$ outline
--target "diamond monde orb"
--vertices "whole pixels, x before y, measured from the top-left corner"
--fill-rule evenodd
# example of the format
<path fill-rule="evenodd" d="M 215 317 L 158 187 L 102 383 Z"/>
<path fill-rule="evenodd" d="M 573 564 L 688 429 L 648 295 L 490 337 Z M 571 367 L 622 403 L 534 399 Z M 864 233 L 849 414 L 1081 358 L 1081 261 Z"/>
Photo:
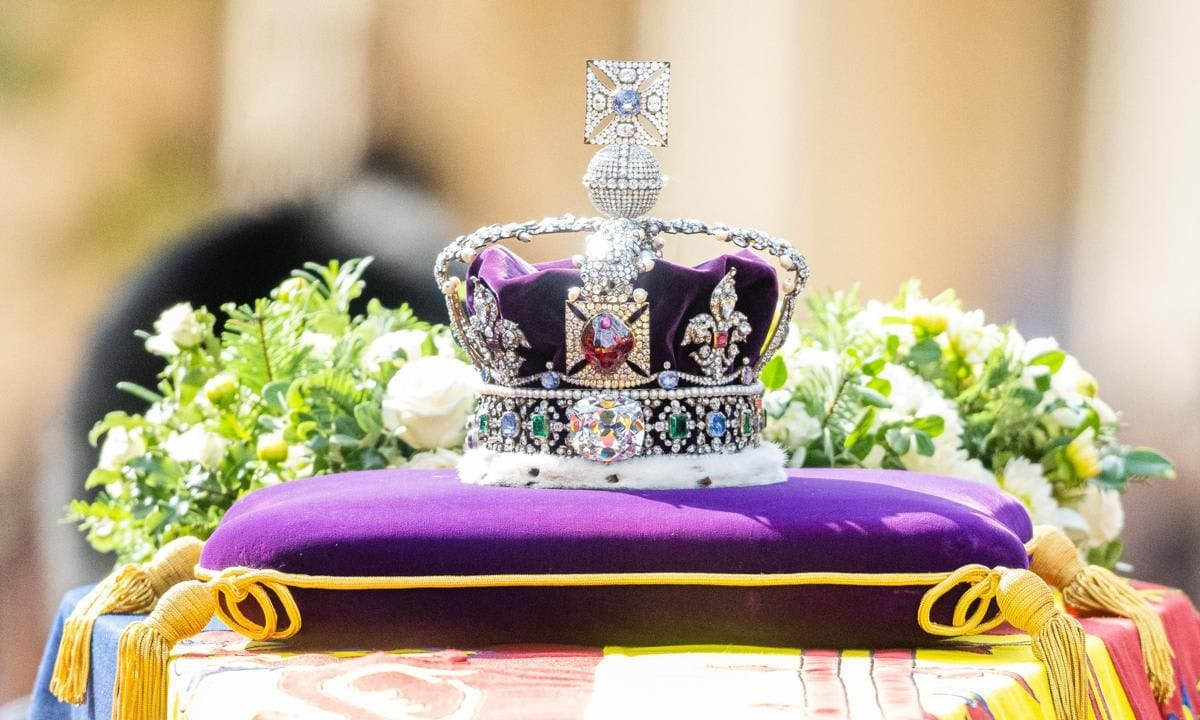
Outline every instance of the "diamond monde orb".
<path fill-rule="evenodd" d="M 608 463 L 627 459 L 634 456 L 645 442 L 646 430 L 642 404 L 625 395 L 607 393 L 581 399 L 567 410 L 568 428 L 568 443 L 577 455 L 589 460 Z"/>

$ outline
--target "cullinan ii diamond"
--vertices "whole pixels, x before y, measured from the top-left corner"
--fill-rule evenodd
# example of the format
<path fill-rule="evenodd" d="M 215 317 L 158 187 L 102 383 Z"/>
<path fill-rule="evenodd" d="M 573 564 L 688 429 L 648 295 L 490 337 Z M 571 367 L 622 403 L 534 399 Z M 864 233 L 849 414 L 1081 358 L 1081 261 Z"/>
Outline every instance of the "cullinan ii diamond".
<path fill-rule="evenodd" d="M 580 337 L 581 351 L 584 357 L 595 370 L 602 374 L 609 374 L 621 368 L 635 347 L 635 339 L 632 332 L 624 322 L 611 312 L 605 310 L 598 313 L 588 320 Z"/>
<path fill-rule="evenodd" d="M 568 430 L 567 442 L 578 456 L 589 460 L 606 463 L 620 461 L 633 457 L 644 444 L 646 431 L 643 408 L 639 402 L 623 394 L 605 393 L 600 395 L 584 397 L 567 410 Z"/>

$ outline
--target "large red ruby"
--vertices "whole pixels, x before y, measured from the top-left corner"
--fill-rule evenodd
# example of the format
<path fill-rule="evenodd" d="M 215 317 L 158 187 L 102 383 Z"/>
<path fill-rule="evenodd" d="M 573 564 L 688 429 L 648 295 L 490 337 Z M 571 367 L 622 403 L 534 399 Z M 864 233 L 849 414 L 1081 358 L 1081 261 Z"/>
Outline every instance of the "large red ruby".
<path fill-rule="evenodd" d="M 626 324 L 609 311 L 601 311 L 588 320 L 580 339 L 582 353 L 591 366 L 601 374 L 609 374 L 620 368 L 635 348 L 635 338 Z"/>

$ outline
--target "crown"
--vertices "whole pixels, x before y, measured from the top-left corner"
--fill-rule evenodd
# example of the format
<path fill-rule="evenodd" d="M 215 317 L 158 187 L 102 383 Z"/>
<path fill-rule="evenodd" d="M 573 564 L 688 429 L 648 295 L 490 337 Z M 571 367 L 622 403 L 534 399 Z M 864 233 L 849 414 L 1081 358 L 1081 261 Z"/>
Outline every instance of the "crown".
<path fill-rule="evenodd" d="M 662 219 L 648 216 L 666 180 L 649 146 L 667 146 L 670 63 L 591 60 L 586 65 L 585 143 L 602 145 L 589 164 L 582 181 L 600 217 L 553 216 L 537 221 L 486 226 L 454 240 L 438 257 L 434 273 L 446 299 L 454 335 L 485 381 L 467 433 L 468 449 L 459 471 L 466 482 L 531 486 L 644 488 L 752 484 L 782 480 L 782 452 L 762 438 L 763 423 L 761 371 L 784 341 L 794 305 L 810 274 L 805 259 L 786 241 L 756 230 L 690 219 Z M 584 251 L 566 260 L 531 265 L 499 243 L 509 239 L 528 244 L 541 236 L 586 233 Z M 705 234 L 737 249 L 691 268 L 662 259 L 667 238 Z M 451 271 L 465 265 L 465 282 Z M 771 258 L 783 269 L 779 279 Z"/>

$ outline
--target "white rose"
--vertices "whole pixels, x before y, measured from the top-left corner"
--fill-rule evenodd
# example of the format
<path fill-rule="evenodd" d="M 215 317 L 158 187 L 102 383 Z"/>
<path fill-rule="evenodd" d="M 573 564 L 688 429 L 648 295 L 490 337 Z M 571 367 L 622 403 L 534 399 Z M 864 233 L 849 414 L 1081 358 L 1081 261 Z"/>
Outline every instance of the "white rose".
<path fill-rule="evenodd" d="M 973 310 L 973 311 L 951 315 L 946 333 L 946 342 L 956 356 L 971 364 L 978 364 L 983 362 L 993 350 L 1000 346 L 1004 339 L 1000 330 L 994 325 L 985 324 L 983 310 Z"/>
<path fill-rule="evenodd" d="M 958 309 L 944 303 L 936 302 L 923 298 L 910 295 L 905 301 L 904 314 L 906 318 L 913 327 L 919 328 L 929 335 L 937 335 L 945 331 L 961 313 Z"/>
<path fill-rule="evenodd" d="M 1075 429 L 1087 418 L 1087 410 L 1081 405 L 1066 405 L 1055 409 L 1050 413 L 1050 417 L 1054 422 L 1063 427 L 1069 429 Z"/>
<path fill-rule="evenodd" d="M 1074 356 L 1067 355 L 1058 371 L 1054 375 L 1051 381 L 1051 387 L 1065 398 L 1072 399 L 1084 397 L 1090 398 L 1095 397 L 1097 390 L 1097 384 L 1095 378 L 1082 367 Z"/>
<path fill-rule="evenodd" d="M 892 305 L 870 300 L 862 311 L 849 320 L 847 327 L 850 337 L 862 335 L 882 339 L 889 335 L 896 335 L 900 342 L 899 348 L 905 352 L 911 348 L 915 341 L 914 330 L 910 320 Z M 886 321 L 903 320 L 898 323 Z"/>
<path fill-rule="evenodd" d="M 821 436 L 822 430 L 820 422 L 809 414 L 801 402 L 793 402 L 777 417 L 769 417 L 765 432 L 766 439 L 778 443 L 784 447 L 791 448 L 803 447 L 813 440 Z"/>
<path fill-rule="evenodd" d="M 763 398 L 763 407 L 764 411 L 768 416 L 776 418 L 782 416 L 792 402 L 793 394 L 787 390 L 775 390 L 766 392 Z"/>
<path fill-rule="evenodd" d="M 785 364 L 787 371 L 787 379 L 783 387 L 786 391 L 793 389 L 799 385 L 801 380 L 816 373 L 831 373 L 840 372 L 841 358 L 838 353 L 818 348 L 807 346 L 799 346 L 798 332 L 792 332 L 785 343 L 783 354 Z"/>
<path fill-rule="evenodd" d="M 1056 339 L 1052 337 L 1041 337 L 1030 339 L 1023 344 L 1021 360 L 1028 362 L 1048 352 L 1061 349 Z"/>
<path fill-rule="evenodd" d="M 788 457 L 787 466 L 797 468 L 803 467 L 806 459 L 807 452 L 807 448 L 802 446 L 797 449 Z"/>
<path fill-rule="evenodd" d="M 1060 508 L 1053 494 L 1052 487 L 1044 476 L 1042 465 L 1022 457 L 1015 457 L 1008 462 L 999 477 L 1001 487 L 1022 502 L 1028 510 L 1034 524 L 1058 525 L 1060 520 Z"/>
<path fill-rule="evenodd" d="M 438 355 L 449 357 L 456 357 L 457 349 L 457 345 L 452 336 L 447 333 L 441 333 L 434 336 L 434 344 Z"/>
<path fill-rule="evenodd" d="M 364 352 L 362 358 L 363 367 L 371 371 L 375 371 L 386 362 L 390 362 L 396 359 L 399 351 L 403 350 L 408 361 L 412 361 L 422 356 L 422 348 L 428 335 L 426 332 L 417 330 L 399 330 L 382 335 L 373 340 Z"/>
<path fill-rule="evenodd" d="M 189 348 L 198 345 L 204 337 L 204 326 L 196 316 L 195 311 L 189 303 L 179 303 L 164 311 L 154 323 L 155 335 L 146 340 L 146 349 L 154 354 L 169 356 L 177 354 L 181 348 Z"/>
<path fill-rule="evenodd" d="M 1119 537 L 1124 525 L 1124 514 L 1120 494 L 1116 490 L 1103 489 L 1090 482 L 1084 495 L 1075 507 L 1086 523 L 1088 548 L 1101 546 Z"/>
<path fill-rule="evenodd" d="M 330 357 L 337 343 L 337 339 L 326 333 L 322 333 L 310 331 L 305 331 L 301 334 L 300 342 L 303 346 L 309 348 L 309 356 L 318 360 L 324 360 Z"/>
<path fill-rule="evenodd" d="M 178 462 L 196 462 L 208 469 L 214 469 L 219 465 L 225 454 L 227 443 L 223 438 L 216 434 L 209 432 L 202 427 L 197 425 L 189 428 L 181 433 L 172 433 L 165 442 L 164 446 L 170 456 Z"/>
<path fill-rule="evenodd" d="M 101 447 L 98 465 L 102 470 L 119 471 L 129 459 L 142 455 L 147 451 L 140 427 L 131 431 L 121 427 L 115 427 L 105 432 L 105 440 Z"/>
<path fill-rule="evenodd" d="M 1008 357 L 1020 359 L 1024 357 L 1024 353 L 1026 342 L 1024 338 L 1015 327 L 1010 326 L 1003 329 L 1005 345 L 1005 352 Z"/>
<path fill-rule="evenodd" d="M 1098 415 L 1100 422 L 1106 426 L 1113 426 L 1120 424 L 1120 418 L 1117 412 L 1107 403 L 1099 398 L 1092 398 L 1089 402 Z"/>
<path fill-rule="evenodd" d="M 877 410 L 875 428 L 886 423 L 936 416 L 943 420 L 943 431 L 932 439 L 934 452 L 931 456 L 921 455 L 914 443 L 900 459 L 905 468 L 912 471 L 960 478 L 993 485 L 996 478 L 977 460 L 970 458 L 968 452 L 961 447 L 963 428 L 957 407 L 934 386 L 903 366 L 888 363 L 879 375 L 891 384 L 890 402 L 892 407 Z M 876 445 L 864 460 L 864 466 L 879 467 L 885 456 L 883 448 Z"/>
<path fill-rule="evenodd" d="M 423 451 L 414 455 L 405 463 L 404 467 L 416 469 L 452 469 L 457 467 L 461 457 L 459 453 L 445 449 L 439 448 L 433 450 Z"/>
<path fill-rule="evenodd" d="M 461 444 L 465 435 L 465 422 L 473 407 L 479 378 L 471 366 L 456 359 L 438 356 L 425 356 L 404 365 L 389 381 L 382 403 L 382 413 L 385 426 L 414 448 L 425 449 L 453 447 Z"/>
<path fill-rule="evenodd" d="M 314 455 L 311 449 L 304 445 L 299 444 L 289 446 L 286 459 L 283 463 L 283 467 L 288 470 L 297 478 L 306 477 L 312 475 Z"/>

